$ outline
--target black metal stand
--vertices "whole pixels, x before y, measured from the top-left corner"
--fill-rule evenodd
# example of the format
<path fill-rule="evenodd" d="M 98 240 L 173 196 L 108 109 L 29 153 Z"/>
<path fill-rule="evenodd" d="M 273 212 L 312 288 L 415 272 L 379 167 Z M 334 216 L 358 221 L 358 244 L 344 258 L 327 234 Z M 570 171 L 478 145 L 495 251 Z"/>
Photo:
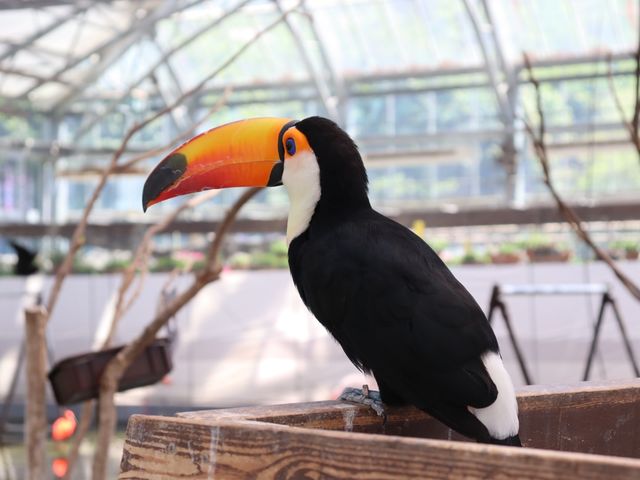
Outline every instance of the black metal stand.
<path fill-rule="evenodd" d="M 533 383 L 526 364 L 524 357 L 516 339 L 515 333 L 512 327 L 509 315 L 506 306 L 501 297 L 501 293 L 499 285 L 495 284 L 493 288 L 491 296 L 489 310 L 487 315 L 489 323 L 491 323 L 494 312 L 496 309 L 500 310 L 506 326 L 509 335 L 510 341 L 516 355 L 524 380 L 527 385 L 531 385 Z"/>
<path fill-rule="evenodd" d="M 630 341 L 628 337 L 624 323 L 621 317 L 616 303 L 609 293 L 605 292 L 602 297 L 598 318 L 593 328 L 593 335 L 591 344 L 584 371 L 583 381 L 588 380 L 600 333 L 606 306 L 610 305 L 613 311 L 623 342 L 625 346 L 630 363 L 634 371 L 635 376 L 640 378 L 640 371 L 637 364 Z"/>
<path fill-rule="evenodd" d="M 557 294 L 601 294 L 602 298 L 597 319 L 593 327 L 593 334 L 582 380 L 588 380 L 593 362 L 607 304 L 612 309 L 632 368 L 636 376 L 640 378 L 640 371 L 623 321 L 615 301 L 609 292 L 606 285 L 597 284 L 555 285 L 506 285 L 502 286 L 495 284 L 492 290 L 487 318 L 491 324 L 495 310 L 500 310 L 505 323 L 511 344 L 514 350 L 521 371 L 526 384 L 532 384 L 533 382 L 525 361 L 524 356 L 518 344 L 503 296 L 508 295 Z"/>

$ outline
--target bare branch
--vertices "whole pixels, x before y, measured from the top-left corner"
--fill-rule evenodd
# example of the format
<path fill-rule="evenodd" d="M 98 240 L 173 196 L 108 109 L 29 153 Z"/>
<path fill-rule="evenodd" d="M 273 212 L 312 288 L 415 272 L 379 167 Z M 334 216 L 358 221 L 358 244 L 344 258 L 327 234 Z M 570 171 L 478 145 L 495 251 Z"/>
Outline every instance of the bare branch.
<path fill-rule="evenodd" d="M 260 189 L 254 188 L 246 190 L 230 209 L 218 229 L 217 234 L 208 251 L 206 265 L 204 269 L 196 274 L 191 285 L 159 312 L 141 334 L 116 355 L 108 364 L 101 378 L 101 383 L 99 403 L 99 427 L 94 459 L 93 474 L 93 479 L 103 479 L 105 475 L 106 463 L 106 457 L 105 453 L 110 441 L 115 425 L 115 409 L 114 396 L 120 379 L 126 369 L 132 362 L 155 338 L 158 331 L 185 305 L 205 286 L 219 277 L 220 270 L 217 260 L 223 239 L 235 219 L 238 212 L 246 202 L 250 200 Z"/>
<path fill-rule="evenodd" d="M 613 60 L 611 54 L 608 55 L 608 68 L 607 75 L 609 88 L 619 115 L 624 127 L 627 131 L 630 140 L 636 149 L 640 159 L 640 137 L 638 136 L 637 127 L 633 125 L 633 123 L 627 120 L 623 105 L 615 85 L 613 71 Z M 637 112 L 640 107 L 640 99 L 638 96 L 638 90 L 636 90 L 636 101 L 634 111 Z M 639 79 L 636 76 L 636 85 Z M 636 74 L 638 74 L 638 70 L 636 68 Z M 637 61 L 636 66 L 640 65 Z"/>
<path fill-rule="evenodd" d="M 74 471 L 75 466 L 79 457 L 79 453 L 80 447 L 91 426 L 94 414 L 95 404 L 95 400 L 91 399 L 83 403 L 77 426 L 67 458 L 67 470 L 62 480 L 70 480 Z"/>
<path fill-rule="evenodd" d="M 122 275 L 122 280 L 116 296 L 116 303 L 109 332 L 102 347 L 103 348 L 108 348 L 112 341 L 119 322 L 133 302 L 140 291 L 139 288 L 126 300 L 126 295 L 136 277 L 136 272 L 140 271 L 143 276 L 147 270 L 146 266 L 151 250 L 153 237 L 160 232 L 164 230 L 176 220 L 178 216 L 186 210 L 193 208 L 212 198 L 218 194 L 220 190 L 210 190 L 187 200 L 154 225 L 148 228 L 137 248 L 132 261 Z M 139 278 L 139 287 L 143 284 Z"/>
<path fill-rule="evenodd" d="M 93 465 L 93 480 L 101 480 L 105 478 L 106 468 L 107 449 L 114 430 L 116 417 L 114 397 L 119 380 L 129 364 L 140 354 L 145 347 L 153 341 L 158 330 L 181 308 L 189 301 L 207 284 L 217 279 L 220 272 L 218 261 L 218 254 L 222 244 L 222 240 L 239 210 L 260 189 L 250 189 L 243 194 L 230 210 L 222 223 L 207 255 L 207 264 L 204 269 L 197 274 L 192 285 L 167 306 L 160 315 L 156 315 L 154 319 L 135 340 L 118 353 L 116 357 L 109 362 L 101 378 L 101 383 L 99 403 L 99 425 Z M 215 70 L 200 82 L 191 90 L 182 95 L 175 103 L 164 109 L 168 111 L 181 102 L 188 96 L 203 88 L 208 81 L 213 78 L 230 65 L 265 34 L 281 23 L 288 15 L 299 7 L 298 4 L 292 8 L 285 11 L 274 21 L 258 32 Z M 126 145 L 127 137 L 123 143 Z"/>
<path fill-rule="evenodd" d="M 635 69 L 634 102 L 634 108 L 633 117 L 631 123 L 632 124 L 634 137 L 638 139 L 638 131 L 640 119 L 640 23 L 638 23 L 637 41 L 635 53 L 634 51 Z M 640 15 L 640 8 L 637 13 Z"/>
<path fill-rule="evenodd" d="M 208 120 L 211 116 L 222 108 L 225 104 L 233 91 L 233 87 L 227 87 L 220 98 L 203 116 L 200 120 L 196 122 L 176 136 L 169 142 L 167 142 L 164 146 L 153 149 L 133 157 L 125 162 L 118 165 L 113 173 L 128 172 L 134 166 L 141 161 L 153 157 L 162 153 L 175 145 L 183 139 L 193 135 L 196 129 Z"/>
<path fill-rule="evenodd" d="M 173 103 L 153 114 L 141 122 L 132 126 L 126 134 L 119 147 L 112 157 L 109 164 L 103 171 L 99 179 L 98 183 L 84 209 L 81 217 L 71 239 L 69 251 L 56 273 L 55 278 L 49 296 L 46 308 L 51 316 L 58 299 L 64 280 L 71 270 L 75 256 L 84 243 L 84 238 L 89 217 L 95 204 L 107 183 L 109 176 L 117 170 L 119 160 L 126 150 L 129 142 L 135 134 L 157 119 L 171 111 L 187 98 L 196 93 L 205 85 L 203 84 L 198 87 L 194 88 L 183 94 Z"/>
<path fill-rule="evenodd" d="M 119 322 L 132 305 L 142 290 L 147 270 L 147 261 L 150 253 L 154 235 L 164 230 L 183 212 L 188 209 L 193 208 L 217 195 L 219 191 L 211 190 L 187 200 L 156 224 L 148 228 L 135 253 L 132 262 L 122 274 L 122 279 L 116 295 L 116 304 L 114 308 L 109 331 L 100 348 L 105 349 L 111 346 Z M 68 469 L 64 478 L 69 480 L 76 464 L 80 447 L 90 428 L 94 413 L 95 401 L 90 400 L 83 403 L 77 431 L 74 437 L 70 452 L 67 457 L 68 463 Z M 126 299 L 126 295 L 137 277 L 138 281 L 134 292 Z"/>
<path fill-rule="evenodd" d="M 89 216 L 96 202 L 104 188 L 110 175 L 117 169 L 119 159 L 124 153 L 130 141 L 135 134 L 160 117 L 172 111 L 187 99 L 196 94 L 211 80 L 230 65 L 261 37 L 282 22 L 283 19 L 298 7 L 298 5 L 286 11 L 273 22 L 255 34 L 253 38 L 246 43 L 217 68 L 208 75 L 195 86 L 189 90 L 181 94 L 174 102 L 131 127 L 124 137 L 119 147 L 114 154 L 109 164 L 104 170 L 93 193 L 86 206 L 71 239 L 69 251 L 56 273 L 55 279 L 51 289 L 46 308 L 50 316 L 56 304 L 65 278 L 70 273 L 74 258 L 84 242 L 84 238 Z"/>
<path fill-rule="evenodd" d="M 543 180 L 556 203 L 559 211 L 578 236 L 582 240 L 590 247 L 597 257 L 608 265 L 614 274 L 627 289 L 636 299 L 640 300 L 640 288 L 618 268 L 607 252 L 597 246 L 582 224 L 582 221 L 575 211 L 563 199 L 556 189 L 551 179 L 550 166 L 545 140 L 545 125 L 541 99 L 540 86 L 534 75 L 532 67 L 526 54 L 524 58 L 530 81 L 535 88 L 537 110 L 539 117 L 538 131 L 536 132 L 528 121 L 524 120 L 525 127 L 534 146 L 534 150 L 543 170 Z"/>

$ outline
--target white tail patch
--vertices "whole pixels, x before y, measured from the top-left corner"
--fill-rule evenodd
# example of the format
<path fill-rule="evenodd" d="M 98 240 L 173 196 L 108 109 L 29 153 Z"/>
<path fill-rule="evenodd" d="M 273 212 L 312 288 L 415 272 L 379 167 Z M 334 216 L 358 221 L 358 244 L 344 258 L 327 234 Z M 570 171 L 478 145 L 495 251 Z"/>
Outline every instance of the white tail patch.
<path fill-rule="evenodd" d="M 494 352 L 487 352 L 481 358 L 490 377 L 497 387 L 498 395 L 494 403 L 487 407 L 477 409 L 469 407 L 470 412 L 478 418 L 485 426 L 493 438 L 501 440 L 517 434 L 519 429 L 518 408 L 513 385 L 511 379 L 504 366 L 501 358 L 499 354 Z"/>
<path fill-rule="evenodd" d="M 310 152 L 302 152 L 285 160 L 282 178 L 283 185 L 286 187 L 290 202 L 290 208 L 287 225 L 287 243 L 290 244 L 292 240 L 307 229 L 321 193 L 320 184 L 320 172 L 318 163 L 314 154 Z"/>

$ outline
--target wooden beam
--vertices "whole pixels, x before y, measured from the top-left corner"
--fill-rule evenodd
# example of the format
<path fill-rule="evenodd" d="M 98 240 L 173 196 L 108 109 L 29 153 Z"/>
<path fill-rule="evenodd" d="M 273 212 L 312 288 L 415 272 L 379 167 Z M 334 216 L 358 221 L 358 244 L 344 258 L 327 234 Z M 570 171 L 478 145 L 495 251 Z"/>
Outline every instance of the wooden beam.
<path fill-rule="evenodd" d="M 389 408 L 386 426 L 369 408 L 338 401 L 185 413 L 175 418 L 136 415 L 129 420 L 121 467 L 120 479 L 226 478 L 233 479 L 256 478 L 433 478 L 599 479 L 603 478 L 640 479 L 640 434 L 636 427 L 640 421 L 640 380 L 616 384 L 582 384 L 577 387 L 530 387 L 519 394 L 522 439 L 526 449 L 412 437 L 460 438 L 422 412 L 412 408 Z M 543 450 L 558 448 L 564 451 Z"/>
<path fill-rule="evenodd" d="M 459 212 L 451 213 L 423 208 L 412 210 L 406 210 L 398 214 L 382 211 L 403 225 L 409 226 L 417 219 L 426 220 L 430 228 L 468 226 L 507 225 L 511 224 L 518 225 L 556 223 L 564 222 L 553 206 L 539 206 L 523 209 L 486 207 L 482 208 L 461 208 Z M 127 222 L 119 221 L 88 225 L 87 243 L 94 245 L 130 247 L 133 236 L 147 223 L 133 221 Z M 640 220 L 640 204 L 636 202 L 620 203 L 591 206 L 575 206 L 576 210 L 585 222 L 604 221 L 617 221 Z M 232 232 L 270 233 L 275 232 L 285 232 L 287 219 L 283 217 L 263 220 L 242 218 L 237 220 L 232 228 Z M 54 230 L 50 225 L 18 223 L 0 223 L 0 235 L 11 237 L 12 236 L 39 237 L 52 234 Z M 167 232 L 180 232 L 184 234 L 207 233 L 216 230 L 218 221 L 209 220 L 179 220 L 171 224 Z M 55 234 L 68 237 L 75 229 L 75 222 L 55 226 Z"/>

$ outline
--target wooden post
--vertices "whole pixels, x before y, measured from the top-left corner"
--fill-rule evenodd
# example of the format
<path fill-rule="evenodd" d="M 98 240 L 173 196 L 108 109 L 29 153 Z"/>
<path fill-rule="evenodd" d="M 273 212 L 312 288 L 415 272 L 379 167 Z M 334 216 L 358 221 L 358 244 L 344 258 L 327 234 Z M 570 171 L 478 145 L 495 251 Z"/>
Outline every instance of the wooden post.
<path fill-rule="evenodd" d="M 27 456 L 27 478 L 31 480 L 39 480 L 45 478 L 45 452 L 46 430 L 47 425 L 45 395 L 46 373 L 46 351 L 45 328 L 47 313 L 43 307 L 37 306 L 25 308 L 26 377 L 27 383 L 26 410 L 26 429 L 25 444 Z"/>

